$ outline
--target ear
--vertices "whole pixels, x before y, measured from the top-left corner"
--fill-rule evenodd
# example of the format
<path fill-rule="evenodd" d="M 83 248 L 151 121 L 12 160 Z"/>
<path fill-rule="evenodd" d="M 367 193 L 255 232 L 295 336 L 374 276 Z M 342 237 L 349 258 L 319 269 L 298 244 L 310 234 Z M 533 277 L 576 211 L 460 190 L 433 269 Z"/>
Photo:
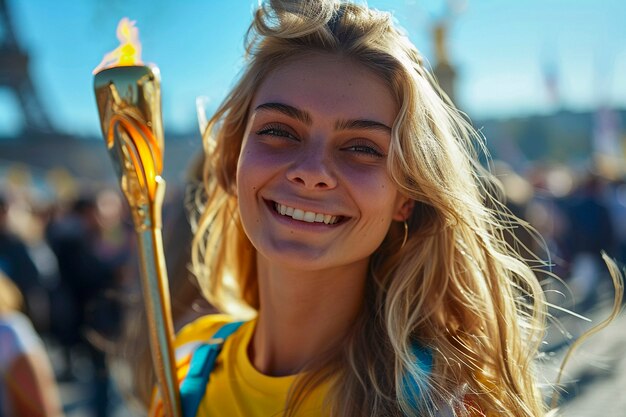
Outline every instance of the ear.
<path fill-rule="evenodd" d="M 397 207 L 393 217 L 393 220 L 402 222 L 407 220 L 410 216 L 413 210 L 415 204 L 415 200 L 405 196 L 401 196 L 401 198 L 399 199 Z"/>

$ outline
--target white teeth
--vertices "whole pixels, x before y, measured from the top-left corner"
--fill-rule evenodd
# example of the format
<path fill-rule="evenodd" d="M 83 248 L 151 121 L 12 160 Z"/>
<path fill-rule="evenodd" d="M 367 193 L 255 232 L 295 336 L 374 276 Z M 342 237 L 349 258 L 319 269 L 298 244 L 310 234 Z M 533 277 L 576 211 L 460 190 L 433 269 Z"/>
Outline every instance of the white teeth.
<path fill-rule="evenodd" d="M 316 213 L 307 211 L 307 212 L 304 213 L 303 221 L 311 223 L 315 221 Z"/>
<path fill-rule="evenodd" d="M 274 207 L 276 211 L 282 215 L 285 215 L 291 217 L 296 220 L 312 223 L 315 222 L 329 224 L 335 224 L 339 220 L 338 216 L 334 216 L 327 214 L 317 213 L 309 211 L 305 211 L 301 209 L 298 209 L 277 203 L 274 203 Z"/>
<path fill-rule="evenodd" d="M 304 211 L 300 209 L 294 209 L 294 211 L 292 217 L 293 219 L 298 220 L 303 220 L 304 218 Z"/>

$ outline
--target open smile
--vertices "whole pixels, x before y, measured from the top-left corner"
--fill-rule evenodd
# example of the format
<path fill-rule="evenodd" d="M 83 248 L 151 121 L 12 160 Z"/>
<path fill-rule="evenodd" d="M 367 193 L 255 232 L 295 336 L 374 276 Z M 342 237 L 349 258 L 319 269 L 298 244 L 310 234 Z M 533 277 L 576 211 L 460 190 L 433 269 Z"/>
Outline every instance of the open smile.
<path fill-rule="evenodd" d="M 344 220 L 345 216 L 334 215 L 326 213 L 315 212 L 309 211 L 299 208 L 289 206 L 276 202 L 268 202 L 275 212 L 283 216 L 289 217 L 295 220 L 310 223 L 323 223 L 329 225 L 334 225 Z"/>

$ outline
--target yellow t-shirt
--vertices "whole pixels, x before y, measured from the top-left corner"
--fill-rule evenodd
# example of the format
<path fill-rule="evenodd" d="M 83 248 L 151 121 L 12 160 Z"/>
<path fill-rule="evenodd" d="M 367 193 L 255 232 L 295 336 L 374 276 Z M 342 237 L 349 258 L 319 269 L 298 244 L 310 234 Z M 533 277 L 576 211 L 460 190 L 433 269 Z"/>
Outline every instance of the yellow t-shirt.
<path fill-rule="evenodd" d="M 248 357 L 247 349 L 257 321 L 253 320 L 244 324 L 234 333 L 228 337 L 216 361 L 208 383 L 206 392 L 199 406 L 197 417 L 259 417 L 282 416 L 285 409 L 287 394 L 296 376 L 271 377 L 263 374 L 254 368 Z M 192 353 L 199 344 L 208 341 L 223 324 L 233 320 L 227 315 L 209 315 L 198 319 L 183 328 L 176 337 L 175 343 L 178 378 L 180 382 L 187 373 Z M 323 401 L 328 388 L 327 384 L 322 384 L 309 395 L 298 409 L 297 417 L 326 416 L 329 412 L 324 412 Z M 157 417 L 163 415 L 160 400 L 152 401 L 150 416 Z"/>

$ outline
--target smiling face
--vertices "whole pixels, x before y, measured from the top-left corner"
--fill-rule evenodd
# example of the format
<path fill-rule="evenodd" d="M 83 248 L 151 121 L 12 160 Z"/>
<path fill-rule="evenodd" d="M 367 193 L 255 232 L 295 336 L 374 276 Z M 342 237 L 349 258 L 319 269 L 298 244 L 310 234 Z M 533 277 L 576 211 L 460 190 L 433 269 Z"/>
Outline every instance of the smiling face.
<path fill-rule="evenodd" d="M 399 109 L 385 83 L 362 65 L 333 55 L 317 54 L 290 62 L 271 72 L 260 86 L 252 102 L 248 124 L 237 167 L 237 192 L 242 222 L 247 235 L 259 253 L 270 262 L 294 269 L 319 270 L 356 264 L 364 265 L 383 240 L 393 220 L 402 221 L 406 216 L 406 198 L 400 195 L 388 174 L 386 166 L 390 143 L 391 127 Z"/>

